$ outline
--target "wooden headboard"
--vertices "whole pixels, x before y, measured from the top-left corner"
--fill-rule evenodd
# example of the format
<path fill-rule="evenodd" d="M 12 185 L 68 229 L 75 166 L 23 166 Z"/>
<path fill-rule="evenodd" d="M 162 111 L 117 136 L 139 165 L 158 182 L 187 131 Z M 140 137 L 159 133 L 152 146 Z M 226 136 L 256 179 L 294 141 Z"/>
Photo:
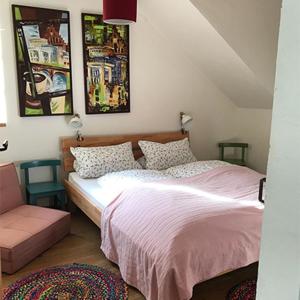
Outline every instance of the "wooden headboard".
<path fill-rule="evenodd" d="M 183 133 L 180 131 L 175 132 L 169 132 L 149 134 L 120 135 L 108 136 L 84 136 L 84 141 L 78 142 L 75 137 L 71 137 L 61 138 L 61 146 L 63 158 L 63 166 L 65 172 L 71 172 L 74 170 L 73 167 L 74 158 L 70 151 L 70 147 L 89 147 L 106 146 L 115 145 L 131 141 L 133 148 L 133 152 L 136 159 L 142 156 L 142 152 L 138 144 L 138 140 L 144 140 L 162 143 L 165 143 L 182 139 L 189 136 L 188 133 Z"/>

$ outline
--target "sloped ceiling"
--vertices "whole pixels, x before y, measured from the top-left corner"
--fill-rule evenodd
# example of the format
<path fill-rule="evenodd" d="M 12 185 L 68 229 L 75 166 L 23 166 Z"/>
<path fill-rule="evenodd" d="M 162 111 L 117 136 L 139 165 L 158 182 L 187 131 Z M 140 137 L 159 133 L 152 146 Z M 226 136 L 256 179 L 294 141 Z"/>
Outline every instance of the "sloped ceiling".
<path fill-rule="evenodd" d="M 211 24 L 249 67 L 254 72 L 256 76 L 272 94 L 274 86 L 274 77 L 276 66 L 276 60 L 281 4 L 282 0 L 225 0 L 190 0 L 195 6 L 208 20 Z"/>
<path fill-rule="evenodd" d="M 271 3 L 278 7 L 271 10 L 272 18 L 268 16 L 266 5 L 258 14 L 260 0 L 192 0 L 193 4 L 190 0 L 141 0 L 139 3 L 141 12 L 165 37 L 167 42 L 172 43 L 175 48 L 179 49 L 192 60 L 194 64 L 214 82 L 216 86 L 234 102 L 238 107 L 251 108 L 271 108 L 272 104 L 275 70 L 278 28 L 280 5 L 279 0 L 263 0 Z M 252 16 L 256 16 L 254 30 L 250 25 Z M 169 55 L 163 51 L 164 45 L 162 45 L 162 55 Z"/>

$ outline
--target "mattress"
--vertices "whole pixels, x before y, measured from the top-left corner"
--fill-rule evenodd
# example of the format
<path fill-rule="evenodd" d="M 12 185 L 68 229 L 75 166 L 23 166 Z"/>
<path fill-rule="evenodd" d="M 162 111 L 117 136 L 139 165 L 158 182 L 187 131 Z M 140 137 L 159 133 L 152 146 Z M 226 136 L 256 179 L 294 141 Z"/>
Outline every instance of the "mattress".
<path fill-rule="evenodd" d="M 107 191 L 102 188 L 97 182 L 98 179 L 83 179 L 75 172 L 73 172 L 69 174 L 69 181 L 77 187 L 83 194 L 89 198 L 92 203 L 102 210 L 109 205 L 110 202 L 114 200 L 113 196 L 108 195 Z"/>
<path fill-rule="evenodd" d="M 173 178 L 173 176 L 167 175 L 159 171 L 149 170 L 128 170 L 119 172 L 109 173 L 99 178 L 91 179 L 83 179 L 75 172 L 69 174 L 69 181 L 73 184 L 95 205 L 102 210 L 108 206 L 112 201 L 118 197 L 120 193 L 124 191 L 125 189 L 139 184 L 145 181 L 157 181 L 170 178 Z"/>

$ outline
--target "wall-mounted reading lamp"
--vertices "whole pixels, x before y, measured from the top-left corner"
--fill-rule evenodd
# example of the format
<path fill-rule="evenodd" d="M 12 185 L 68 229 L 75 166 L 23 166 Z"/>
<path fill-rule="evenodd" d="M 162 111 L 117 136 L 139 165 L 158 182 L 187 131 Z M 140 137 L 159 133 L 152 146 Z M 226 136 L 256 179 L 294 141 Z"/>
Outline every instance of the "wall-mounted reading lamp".
<path fill-rule="evenodd" d="M 187 131 L 187 127 L 189 127 L 189 124 L 190 126 L 193 119 L 191 116 L 183 112 L 180 112 L 180 116 L 181 130 L 184 135 Z"/>
<path fill-rule="evenodd" d="M 69 122 L 69 125 L 76 130 L 77 134 L 77 138 L 75 139 L 80 142 L 84 140 L 84 139 L 79 129 L 83 127 L 83 123 L 81 119 L 79 114 L 75 114 Z"/>
<path fill-rule="evenodd" d="M 2 146 L 0 146 L 0 151 L 6 151 L 8 148 L 8 142 L 6 139 L 2 144 Z"/>

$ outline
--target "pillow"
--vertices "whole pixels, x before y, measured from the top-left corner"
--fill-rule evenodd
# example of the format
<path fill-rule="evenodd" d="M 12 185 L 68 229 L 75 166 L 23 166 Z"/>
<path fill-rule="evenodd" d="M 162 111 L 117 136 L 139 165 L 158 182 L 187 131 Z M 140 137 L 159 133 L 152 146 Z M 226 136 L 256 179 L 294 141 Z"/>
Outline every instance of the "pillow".
<path fill-rule="evenodd" d="M 140 157 L 138 160 L 137 158 L 137 162 L 141 165 L 142 169 L 146 169 L 146 160 L 145 156 Z"/>
<path fill-rule="evenodd" d="M 75 148 L 71 147 L 70 150 L 76 159 L 76 163 L 74 163 L 74 168 L 81 178 L 97 178 L 106 174 L 112 172 L 135 169 L 141 169 L 141 166 L 135 160 L 133 155 L 131 141 L 123 144 L 113 146 L 97 147 L 79 147 Z"/>
<path fill-rule="evenodd" d="M 76 159 L 75 159 L 73 163 L 73 167 L 76 172 L 78 173 L 79 171 L 79 165 Z"/>
<path fill-rule="evenodd" d="M 224 161 L 214 160 L 211 160 L 207 161 L 198 161 L 182 165 L 171 167 L 164 171 L 164 173 L 173 176 L 177 178 L 183 178 L 195 176 L 219 167 L 228 166 L 230 166 L 230 164 Z"/>
<path fill-rule="evenodd" d="M 189 143 L 188 138 L 184 138 L 183 140 L 176 141 L 164 144 L 154 142 L 146 141 L 139 141 L 138 143 L 146 159 L 146 168 L 148 169 L 161 170 L 166 169 L 171 167 L 188 163 L 197 161 L 195 157 L 191 151 Z"/>

